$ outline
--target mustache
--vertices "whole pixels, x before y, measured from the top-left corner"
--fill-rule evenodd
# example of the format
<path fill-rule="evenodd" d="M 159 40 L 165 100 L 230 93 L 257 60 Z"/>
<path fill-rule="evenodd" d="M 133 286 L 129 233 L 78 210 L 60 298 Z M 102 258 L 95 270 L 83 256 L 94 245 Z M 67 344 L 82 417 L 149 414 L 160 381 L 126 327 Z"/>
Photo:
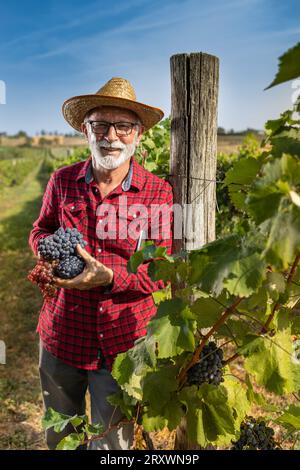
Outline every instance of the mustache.
<path fill-rule="evenodd" d="M 113 143 L 109 144 L 108 142 L 104 141 L 100 141 L 96 143 L 96 147 L 99 149 L 102 147 L 108 149 L 122 149 L 122 150 L 126 148 L 126 145 L 125 145 L 121 143 Z"/>

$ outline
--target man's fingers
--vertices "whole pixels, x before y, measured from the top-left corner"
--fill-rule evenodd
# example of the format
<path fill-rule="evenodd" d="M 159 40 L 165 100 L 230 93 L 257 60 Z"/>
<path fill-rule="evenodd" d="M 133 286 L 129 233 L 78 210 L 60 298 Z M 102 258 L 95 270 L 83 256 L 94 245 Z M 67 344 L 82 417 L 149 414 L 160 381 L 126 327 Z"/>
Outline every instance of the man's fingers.
<path fill-rule="evenodd" d="M 53 280 L 56 285 L 60 287 L 73 287 L 69 284 L 72 284 L 72 280 L 68 280 L 54 277 Z"/>
<path fill-rule="evenodd" d="M 60 287 L 72 288 L 76 288 L 77 285 L 82 283 L 83 282 L 84 282 L 86 276 L 86 272 L 84 270 L 82 273 L 75 277 L 71 279 L 65 279 L 54 277 L 53 278 L 54 283 Z"/>
<path fill-rule="evenodd" d="M 76 244 L 77 252 L 87 263 L 94 259 L 84 248 L 82 248 L 80 244 Z"/>

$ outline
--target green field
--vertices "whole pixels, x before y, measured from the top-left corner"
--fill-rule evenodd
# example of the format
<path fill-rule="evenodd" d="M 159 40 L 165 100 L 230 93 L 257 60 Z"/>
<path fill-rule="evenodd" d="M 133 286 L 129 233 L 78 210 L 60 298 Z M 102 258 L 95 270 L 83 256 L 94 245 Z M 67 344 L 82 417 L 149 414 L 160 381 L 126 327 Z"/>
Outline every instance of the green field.
<path fill-rule="evenodd" d="M 1 329 L 0 338 L 5 341 L 7 350 L 7 365 L 0 365 L 0 449 L 36 449 L 45 448 L 43 433 L 40 424 L 40 419 L 42 411 L 42 403 L 39 389 L 38 370 L 38 337 L 35 331 L 38 313 L 42 302 L 42 298 L 37 288 L 26 279 L 28 271 L 32 268 L 35 263 L 32 253 L 28 246 L 28 235 L 40 209 L 42 194 L 49 175 L 49 167 L 44 151 L 33 151 L 31 155 L 27 152 L 12 158 L 21 160 L 26 159 L 28 164 L 23 166 L 22 177 L 17 184 L 2 187 L 1 196 L 0 237 L 0 305 Z M 1 160 L 0 164 L 6 162 L 8 168 L 9 160 Z"/>

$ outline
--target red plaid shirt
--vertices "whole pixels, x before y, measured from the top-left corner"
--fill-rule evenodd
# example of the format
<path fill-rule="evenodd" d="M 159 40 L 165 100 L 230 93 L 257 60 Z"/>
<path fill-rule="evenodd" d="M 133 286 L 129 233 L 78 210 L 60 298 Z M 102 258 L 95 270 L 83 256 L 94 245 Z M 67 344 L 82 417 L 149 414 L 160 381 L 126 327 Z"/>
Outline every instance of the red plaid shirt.
<path fill-rule="evenodd" d="M 117 354 L 125 351 L 132 347 L 136 339 L 145 335 L 148 322 L 157 311 L 151 293 L 165 287 L 162 281 L 152 282 L 147 273 L 147 262 L 140 266 L 136 275 L 127 272 L 127 261 L 139 246 L 135 235 L 127 235 L 124 231 L 131 222 L 137 217 L 137 213 L 123 212 L 125 198 L 128 209 L 135 204 L 142 204 L 148 208 L 153 204 L 167 204 L 169 208 L 173 203 L 172 189 L 169 183 L 147 171 L 132 156 L 128 174 L 122 183 L 102 199 L 91 169 L 91 156 L 86 161 L 67 166 L 55 171 L 50 178 L 45 192 L 39 217 L 34 223 L 29 238 L 29 243 L 34 253 L 37 254 L 37 246 L 40 239 L 51 234 L 60 227 L 76 227 L 83 235 L 88 244 L 85 249 L 95 258 L 114 271 L 113 287 L 108 288 L 101 286 L 87 290 L 69 289 L 59 288 L 54 298 L 44 301 L 40 314 L 37 330 L 47 350 L 66 363 L 79 368 L 92 370 L 100 368 L 104 358 L 106 366 L 110 369 Z M 99 238 L 101 219 L 106 220 L 101 210 L 104 204 L 112 204 L 114 209 L 117 232 L 113 239 Z M 157 245 L 166 246 L 169 255 L 172 251 L 172 231 L 169 227 L 167 237 L 154 240 Z M 150 224 L 148 222 L 148 233 L 146 238 L 151 239 Z M 164 224 L 164 217 L 160 217 L 160 229 Z M 139 212 L 137 221 L 142 217 Z"/>

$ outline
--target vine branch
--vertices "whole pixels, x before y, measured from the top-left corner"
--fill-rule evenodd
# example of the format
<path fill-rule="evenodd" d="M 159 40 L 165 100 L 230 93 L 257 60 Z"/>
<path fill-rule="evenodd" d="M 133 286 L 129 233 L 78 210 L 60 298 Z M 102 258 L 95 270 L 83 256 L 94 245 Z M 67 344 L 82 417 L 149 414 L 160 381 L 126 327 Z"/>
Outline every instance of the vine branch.
<path fill-rule="evenodd" d="M 195 364 L 199 361 L 200 355 L 206 343 L 212 334 L 221 326 L 234 311 L 239 304 L 244 298 L 237 298 L 235 302 L 225 310 L 217 322 L 212 327 L 206 335 L 204 335 L 203 339 L 194 352 L 192 357 L 188 364 L 181 370 L 178 376 L 179 385 L 182 386 L 186 379 L 186 374 L 189 369 Z"/>

